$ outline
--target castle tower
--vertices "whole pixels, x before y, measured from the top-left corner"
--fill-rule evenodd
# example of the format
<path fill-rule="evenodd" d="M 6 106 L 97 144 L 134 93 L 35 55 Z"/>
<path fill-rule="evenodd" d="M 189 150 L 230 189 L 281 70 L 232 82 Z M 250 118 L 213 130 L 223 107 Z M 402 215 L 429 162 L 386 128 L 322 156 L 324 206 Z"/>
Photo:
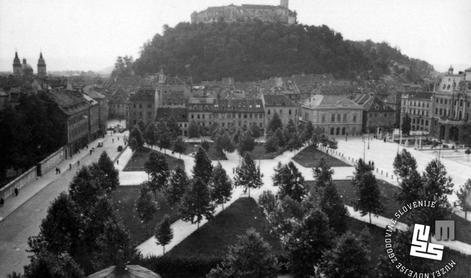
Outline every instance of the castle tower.
<path fill-rule="evenodd" d="M 453 75 L 454 70 L 452 66 L 450 64 L 450 68 L 448 70 L 448 75 Z"/>
<path fill-rule="evenodd" d="M 38 77 L 43 78 L 47 76 L 46 65 L 45 61 L 43 57 L 42 52 L 40 52 L 40 55 L 37 66 L 37 71 Z"/>
<path fill-rule="evenodd" d="M 17 52 L 15 52 L 15 55 L 13 63 L 13 74 L 16 76 L 21 76 L 22 74 L 22 65 L 18 56 Z"/>
<path fill-rule="evenodd" d="M 287 9 L 289 8 L 289 0 L 280 0 L 280 6 Z"/>

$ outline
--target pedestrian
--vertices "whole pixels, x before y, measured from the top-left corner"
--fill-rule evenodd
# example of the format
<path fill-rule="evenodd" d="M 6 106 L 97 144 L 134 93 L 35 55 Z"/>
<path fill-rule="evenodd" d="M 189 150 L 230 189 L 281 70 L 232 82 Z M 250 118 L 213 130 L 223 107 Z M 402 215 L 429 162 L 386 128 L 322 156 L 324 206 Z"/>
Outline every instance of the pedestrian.
<path fill-rule="evenodd" d="M 90 155 L 92 155 L 92 149 L 89 150 Z"/>
<path fill-rule="evenodd" d="M 14 192 L 16 197 L 17 195 L 18 197 L 19 192 L 18 188 L 15 187 Z"/>
<path fill-rule="evenodd" d="M 112 138 L 112 143 L 114 143 L 114 138 Z"/>
<path fill-rule="evenodd" d="M 70 162 L 69 164 L 69 170 L 73 169 L 72 168 L 72 164 Z"/>
<path fill-rule="evenodd" d="M 116 164 L 119 165 L 119 160 L 118 161 L 117 159 Z"/>
<path fill-rule="evenodd" d="M 80 160 L 77 161 L 77 166 L 80 166 Z"/>
<path fill-rule="evenodd" d="M 4 204 L 4 199 L 2 198 L 0 198 L 0 206 L 1 208 Z"/>

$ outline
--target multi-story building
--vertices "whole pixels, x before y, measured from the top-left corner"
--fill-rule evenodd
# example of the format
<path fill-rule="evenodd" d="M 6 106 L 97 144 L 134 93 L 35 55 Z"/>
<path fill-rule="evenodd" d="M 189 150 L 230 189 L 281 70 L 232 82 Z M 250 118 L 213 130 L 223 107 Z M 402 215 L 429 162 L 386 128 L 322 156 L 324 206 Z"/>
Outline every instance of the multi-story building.
<path fill-rule="evenodd" d="M 228 129 L 233 128 L 239 128 L 246 129 L 253 125 L 258 126 L 263 132 L 265 125 L 265 114 L 262 101 L 261 99 L 224 99 L 217 101 L 214 106 L 214 120 L 220 127 Z"/>
<path fill-rule="evenodd" d="M 471 99 L 471 69 L 454 75 L 452 66 L 447 73 L 435 87 L 432 99 L 432 112 L 431 133 L 440 140 L 451 141 L 458 143 L 469 143 L 471 119 L 470 115 L 471 111 L 470 105 Z"/>
<path fill-rule="evenodd" d="M 401 119 L 404 120 L 406 114 L 410 118 L 411 122 L 411 131 L 419 131 L 430 132 L 431 121 L 432 103 L 432 92 L 410 92 L 402 94 L 401 103 Z"/>
<path fill-rule="evenodd" d="M 262 102 L 265 113 L 265 125 L 266 127 L 276 113 L 279 117 L 284 125 L 287 125 L 291 119 L 297 126 L 297 123 L 299 118 L 297 105 L 284 95 L 278 94 L 263 94 L 262 97 Z"/>
<path fill-rule="evenodd" d="M 88 144 L 89 140 L 89 122 L 90 104 L 79 91 L 73 91 L 61 89 L 45 91 L 46 96 L 56 104 L 56 107 L 63 116 L 63 124 L 59 128 L 64 129 L 63 133 L 67 142 L 65 148 L 67 158 L 68 157 L 74 154 L 81 148 Z"/>
<path fill-rule="evenodd" d="M 366 133 L 381 133 L 390 131 L 394 128 L 396 120 L 396 115 L 395 111 L 376 96 L 372 94 L 359 94 L 354 97 L 353 101 L 363 107 L 362 126 L 362 131 Z"/>
<path fill-rule="evenodd" d="M 188 124 L 189 126 L 188 117 L 188 109 L 185 107 L 160 107 L 158 108 L 157 109 L 157 114 L 156 118 L 159 122 L 159 120 L 164 120 L 164 121 L 169 119 L 172 118 L 176 121 L 179 127 L 182 132 L 181 136 L 187 136 L 188 134 Z"/>
<path fill-rule="evenodd" d="M 363 108 L 352 100 L 344 96 L 334 95 L 313 95 L 302 105 L 301 109 L 302 121 L 311 121 L 315 127 L 321 128 L 326 134 L 333 135 L 357 135 L 361 134 L 362 126 L 362 122 Z"/>
<path fill-rule="evenodd" d="M 265 22 L 279 22 L 287 24 L 296 24 L 297 13 L 289 9 L 289 0 L 281 0 L 280 5 L 279 6 L 267 5 L 243 5 L 239 6 L 233 5 L 217 7 L 212 7 L 200 12 L 193 12 L 191 15 L 191 23 L 209 23 L 222 21 L 224 22 L 231 23 L 241 21 L 248 21 L 259 20 Z"/>
<path fill-rule="evenodd" d="M 109 107 L 107 98 L 101 93 L 99 91 L 103 92 L 103 89 L 95 86 L 86 86 L 84 89 L 85 94 L 92 98 L 92 99 L 98 103 L 99 113 L 99 129 L 101 134 L 104 134 L 106 130 L 109 113 Z"/>
<path fill-rule="evenodd" d="M 128 95 L 124 89 L 120 88 L 118 88 L 111 94 L 110 99 L 108 104 L 109 106 L 109 117 L 112 118 L 123 119 L 127 119 L 129 110 Z"/>
<path fill-rule="evenodd" d="M 190 98 L 187 103 L 188 113 L 188 122 L 194 122 L 203 127 L 209 128 L 214 122 L 213 115 L 214 112 L 217 108 L 216 99 L 212 98 Z"/>
<path fill-rule="evenodd" d="M 89 105 L 88 118 L 88 129 L 89 127 L 88 135 L 89 141 L 96 139 L 100 134 L 100 110 L 99 103 L 89 96 L 87 94 L 83 94 L 83 96 L 88 102 L 90 106 Z"/>
<path fill-rule="evenodd" d="M 150 123 L 155 121 L 156 117 L 156 109 L 157 105 L 156 90 L 150 86 L 139 88 L 137 92 L 129 97 L 129 118 L 128 123 L 130 127 L 135 126 L 138 122 L 143 121 L 146 125 Z"/>

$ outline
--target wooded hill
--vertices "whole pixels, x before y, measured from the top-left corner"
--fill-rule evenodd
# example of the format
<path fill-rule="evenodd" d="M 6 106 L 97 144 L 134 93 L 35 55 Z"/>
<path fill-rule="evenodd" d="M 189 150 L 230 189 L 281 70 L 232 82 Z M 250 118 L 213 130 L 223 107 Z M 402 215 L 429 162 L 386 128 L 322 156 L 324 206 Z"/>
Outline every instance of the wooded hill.
<path fill-rule="evenodd" d="M 156 34 L 152 40 L 144 44 L 141 55 L 134 63 L 134 69 L 137 74 L 156 73 L 162 68 L 169 75 L 192 76 L 194 81 L 209 80 L 218 80 L 224 77 L 232 77 L 240 81 L 258 80 L 276 76 L 286 76 L 303 73 L 331 73 L 338 78 L 357 78 L 376 79 L 385 75 L 399 75 L 410 82 L 428 76 L 434 68 L 426 62 L 408 57 L 386 43 L 375 43 L 370 41 L 358 42 L 344 40 L 341 34 L 326 26 L 288 25 L 268 23 L 254 21 L 250 22 L 201 24 L 180 23 L 174 29 L 164 25 L 164 35 Z"/>

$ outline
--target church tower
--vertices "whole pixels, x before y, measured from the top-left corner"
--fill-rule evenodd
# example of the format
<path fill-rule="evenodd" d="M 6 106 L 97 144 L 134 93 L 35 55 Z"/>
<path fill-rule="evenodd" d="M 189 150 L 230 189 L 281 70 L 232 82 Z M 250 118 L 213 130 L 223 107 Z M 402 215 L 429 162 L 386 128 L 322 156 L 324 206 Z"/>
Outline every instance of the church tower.
<path fill-rule="evenodd" d="M 15 52 L 15 57 L 13 63 L 13 74 L 18 77 L 22 75 L 22 65 L 18 56 L 17 52 Z"/>
<path fill-rule="evenodd" d="M 280 6 L 287 9 L 289 8 L 289 0 L 280 0 Z"/>
<path fill-rule="evenodd" d="M 43 78 L 47 76 L 46 65 L 45 61 L 43 57 L 42 52 L 40 52 L 40 56 L 38 61 L 37 68 L 38 77 Z"/>

